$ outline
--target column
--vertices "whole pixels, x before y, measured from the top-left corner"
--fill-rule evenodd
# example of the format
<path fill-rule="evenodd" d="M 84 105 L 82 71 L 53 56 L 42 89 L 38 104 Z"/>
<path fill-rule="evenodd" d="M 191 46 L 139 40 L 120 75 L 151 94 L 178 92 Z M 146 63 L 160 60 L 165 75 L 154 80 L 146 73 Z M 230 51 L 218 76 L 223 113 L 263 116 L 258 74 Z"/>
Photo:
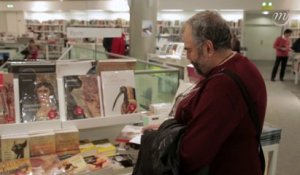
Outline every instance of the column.
<path fill-rule="evenodd" d="M 138 59 L 142 59 L 146 60 L 147 58 L 147 54 L 150 53 L 155 53 L 156 45 L 156 32 L 157 10 L 157 0 L 129 0 L 130 16 L 130 30 L 129 34 L 130 40 L 130 56 L 131 56 Z"/>

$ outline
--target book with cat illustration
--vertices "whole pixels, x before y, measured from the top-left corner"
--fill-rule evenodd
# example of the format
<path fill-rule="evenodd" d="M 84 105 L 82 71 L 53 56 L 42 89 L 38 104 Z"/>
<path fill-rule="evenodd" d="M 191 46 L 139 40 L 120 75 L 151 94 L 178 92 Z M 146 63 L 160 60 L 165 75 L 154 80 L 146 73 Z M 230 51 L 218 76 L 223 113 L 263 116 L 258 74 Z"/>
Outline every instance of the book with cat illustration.
<path fill-rule="evenodd" d="M 29 138 L 28 134 L 14 134 L 8 135 L 2 135 L 1 138 L 1 157 L 2 161 L 20 159 L 24 158 L 28 158 L 30 157 L 29 150 Z"/>

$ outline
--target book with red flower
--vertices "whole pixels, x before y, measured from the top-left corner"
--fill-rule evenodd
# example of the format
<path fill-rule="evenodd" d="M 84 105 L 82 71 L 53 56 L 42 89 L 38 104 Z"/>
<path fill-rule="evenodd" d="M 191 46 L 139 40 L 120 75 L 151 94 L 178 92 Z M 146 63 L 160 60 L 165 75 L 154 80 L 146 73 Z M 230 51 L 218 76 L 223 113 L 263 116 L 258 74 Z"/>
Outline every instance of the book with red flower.
<path fill-rule="evenodd" d="M 100 117 L 102 116 L 101 109 L 102 104 L 101 101 L 101 97 L 99 91 L 100 91 L 99 84 L 99 76 L 94 74 L 90 75 L 71 75 L 63 77 L 64 85 L 65 103 L 66 115 L 68 120 Z"/>

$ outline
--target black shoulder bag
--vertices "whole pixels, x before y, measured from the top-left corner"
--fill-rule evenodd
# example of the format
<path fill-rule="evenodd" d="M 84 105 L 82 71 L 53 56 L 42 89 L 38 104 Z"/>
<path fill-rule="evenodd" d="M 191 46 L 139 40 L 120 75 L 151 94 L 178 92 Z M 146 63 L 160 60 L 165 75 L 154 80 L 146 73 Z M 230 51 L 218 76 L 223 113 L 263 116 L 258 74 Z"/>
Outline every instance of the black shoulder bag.
<path fill-rule="evenodd" d="M 158 130 L 148 132 L 144 133 L 141 139 L 141 144 L 137 162 L 134 168 L 133 175 L 179 175 L 180 173 L 179 167 L 180 165 L 179 148 L 180 142 L 185 130 L 185 125 L 177 122 L 175 119 L 169 119 L 162 123 Z M 201 89 L 202 91 L 209 80 L 218 75 L 224 74 L 231 78 L 238 86 L 248 107 L 249 112 L 254 125 L 256 129 L 256 138 L 259 145 L 259 158 L 260 156 L 262 174 L 264 174 L 265 166 L 265 161 L 260 139 L 261 132 L 260 131 L 260 125 L 256 110 L 255 109 L 254 104 L 244 84 L 240 79 L 238 75 L 228 70 L 222 69 L 220 73 L 211 77 L 206 79 Z M 192 175 L 209 175 L 209 167 L 203 167 L 200 171 Z"/>
<path fill-rule="evenodd" d="M 256 137 L 258 145 L 259 157 L 260 158 L 262 174 L 264 174 L 265 170 L 265 160 L 262 147 L 260 140 L 261 133 L 261 129 L 260 123 L 256 109 L 253 101 L 246 87 L 243 82 L 239 77 L 238 75 L 231 71 L 224 69 L 220 72 L 222 72 L 229 77 L 237 84 L 239 88 L 248 107 L 248 110 L 252 121 L 256 130 Z"/>

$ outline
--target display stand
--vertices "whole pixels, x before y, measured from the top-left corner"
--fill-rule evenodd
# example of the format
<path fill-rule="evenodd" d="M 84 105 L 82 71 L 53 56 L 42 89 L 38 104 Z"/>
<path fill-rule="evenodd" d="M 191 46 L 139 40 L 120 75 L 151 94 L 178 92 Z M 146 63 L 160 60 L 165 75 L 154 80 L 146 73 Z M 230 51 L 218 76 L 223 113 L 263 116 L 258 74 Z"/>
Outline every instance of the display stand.
<path fill-rule="evenodd" d="M 295 75 L 294 80 L 294 82 L 297 86 L 298 82 L 298 79 L 300 71 L 300 55 L 296 53 L 296 54 L 293 59 L 293 66 L 292 64 L 293 68 L 293 71 Z"/>
<path fill-rule="evenodd" d="M 265 160 L 266 164 L 265 171 L 264 175 L 276 175 L 277 160 L 278 154 L 279 144 L 272 144 L 270 145 L 266 145 L 262 147 L 264 152 Z"/>
<path fill-rule="evenodd" d="M 176 59 L 169 57 L 166 55 L 148 54 L 147 60 L 151 63 L 151 62 L 158 63 L 165 66 L 170 66 L 178 69 L 180 73 L 180 79 L 182 79 L 187 82 L 189 81 L 187 71 L 187 65 L 190 64 L 189 60 L 188 60 L 185 58 L 180 57 L 180 59 Z"/>

